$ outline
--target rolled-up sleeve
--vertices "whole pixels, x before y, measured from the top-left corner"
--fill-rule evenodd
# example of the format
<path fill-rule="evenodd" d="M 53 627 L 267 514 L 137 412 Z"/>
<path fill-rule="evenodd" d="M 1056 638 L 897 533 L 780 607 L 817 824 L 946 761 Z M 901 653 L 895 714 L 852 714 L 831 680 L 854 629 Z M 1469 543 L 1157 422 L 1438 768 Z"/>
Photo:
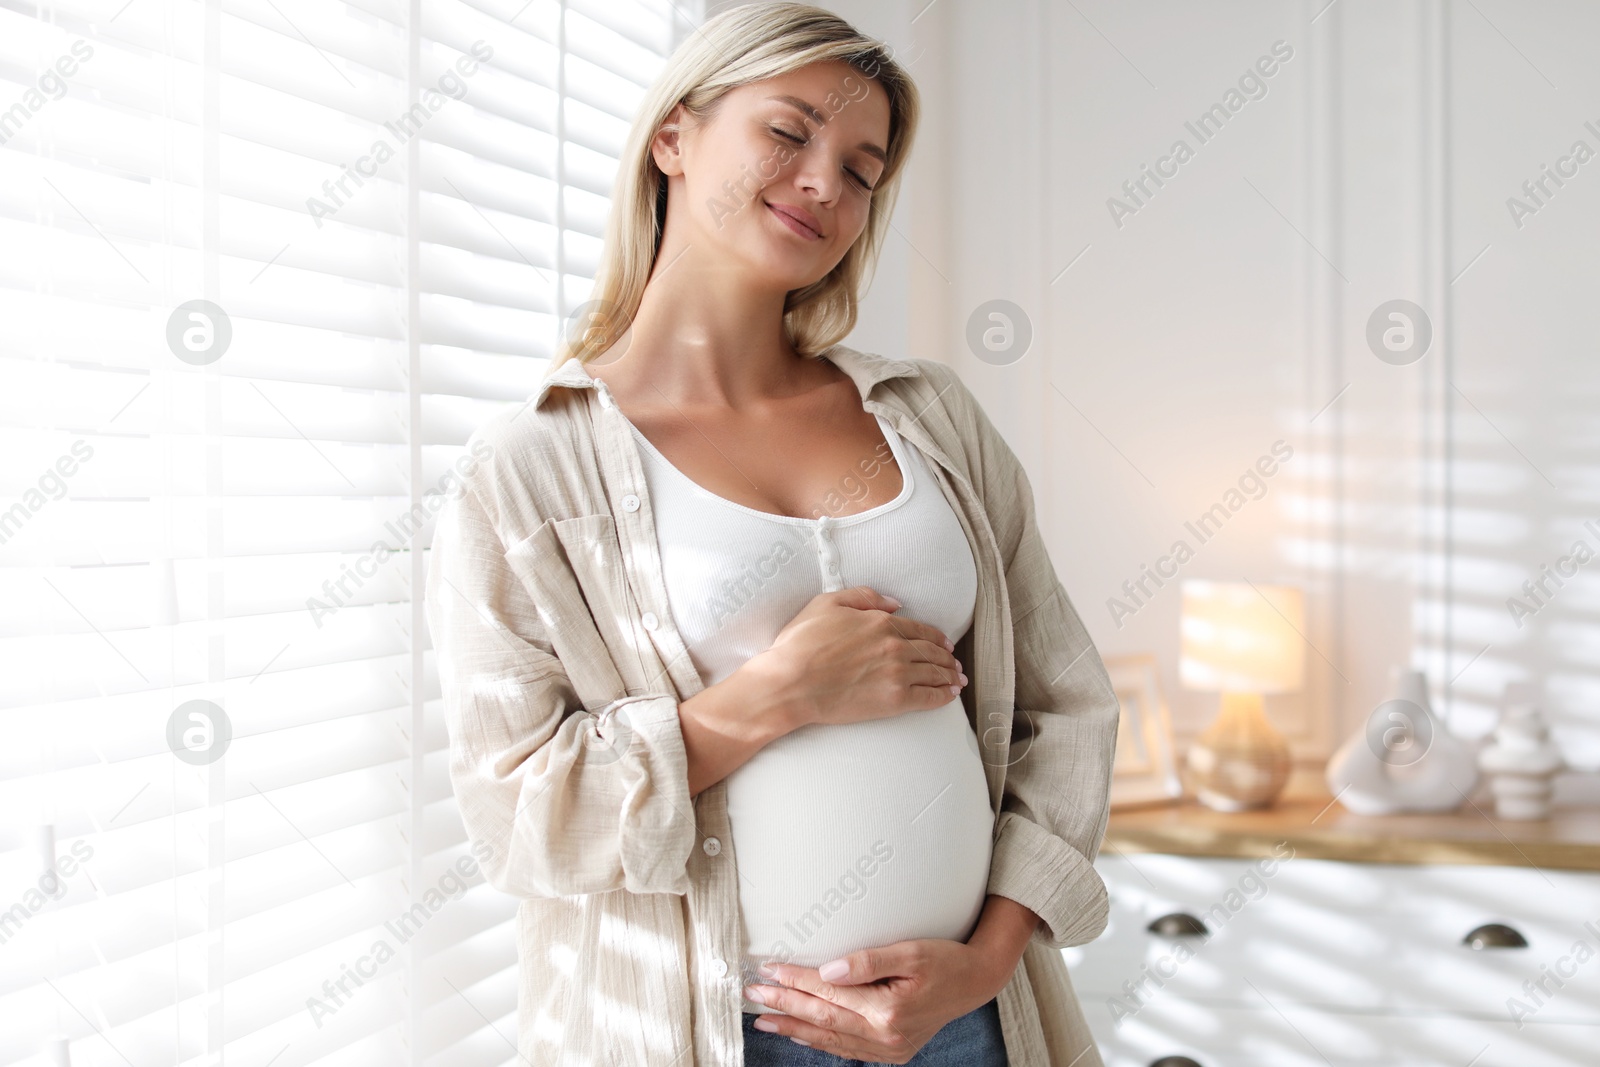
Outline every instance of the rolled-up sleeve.
<path fill-rule="evenodd" d="M 974 481 L 998 541 L 1012 613 L 1015 684 L 1011 749 L 992 854 L 988 892 L 1021 902 L 1042 917 L 1032 940 L 1056 949 L 1087 943 L 1104 931 L 1108 914 L 1107 888 L 1093 865 L 1109 818 L 1109 791 L 1120 708 L 1104 664 L 1052 566 L 1037 524 L 1031 484 L 1020 462 L 978 404 L 951 371 L 950 376 L 958 418 L 971 419 Z"/>
<path fill-rule="evenodd" d="M 688 893 L 687 865 L 696 837 L 677 699 L 666 694 L 626 696 L 592 712 L 585 709 L 549 633 L 552 620 L 508 562 L 507 549 L 471 484 L 439 511 L 427 572 L 425 610 L 434 648 L 450 745 L 449 774 L 470 841 L 486 843 L 493 856 L 483 863 L 486 879 L 500 891 L 522 897 L 554 897 L 625 889 L 638 893 Z M 563 556 L 531 559 L 534 566 L 567 566 Z M 586 670 L 609 669 L 608 662 L 583 664 Z"/>

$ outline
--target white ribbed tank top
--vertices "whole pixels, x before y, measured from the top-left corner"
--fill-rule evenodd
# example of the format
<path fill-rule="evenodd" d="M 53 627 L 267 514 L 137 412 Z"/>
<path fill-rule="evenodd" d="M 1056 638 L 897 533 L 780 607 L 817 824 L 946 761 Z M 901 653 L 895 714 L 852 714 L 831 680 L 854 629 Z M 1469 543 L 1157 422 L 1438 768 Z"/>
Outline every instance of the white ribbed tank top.
<path fill-rule="evenodd" d="M 754 968 L 769 958 L 814 967 L 850 951 L 916 938 L 968 939 L 986 898 L 993 823 L 977 741 L 958 696 L 940 707 L 867 722 L 803 726 L 765 747 L 726 780 L 745 946 L 741 984 L 766 982 Z M 957 642 L 972 624 L 977 572 L 966 536 L 917 449 L 904 443 L 882 415 L 876 418 L 899 467 L 904 485 L 896 498 L 862 513 L 837 516 L 885 466 L 873 459 L 843 478 L 816 518 L 783 516 L 746 507 L 709 492 L 679 471 L 633 426 L 644 466 L 673 619 L 706 686 L 716 684 L 771 644 L 779 631 L 818 593 L 865 583 L 903 603 L 897 615 L 933 624 Z M 745 1012 L 773 1011 L 742 999 Z"/>

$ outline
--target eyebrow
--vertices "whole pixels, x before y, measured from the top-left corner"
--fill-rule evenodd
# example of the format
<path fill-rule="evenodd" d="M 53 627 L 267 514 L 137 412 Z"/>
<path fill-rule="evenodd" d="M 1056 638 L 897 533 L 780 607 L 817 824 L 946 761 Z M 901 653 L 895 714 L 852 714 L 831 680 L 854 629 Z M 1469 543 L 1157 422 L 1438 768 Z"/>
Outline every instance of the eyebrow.
<path fill-rule="evenodd" d="M 824 115 L 805 100 L 791 95 L 776 95 L 768 98 L 790 105 L 804 114 L 819 126 L 824 125 L 827 121 Z M 885 150 L 870 142 L 861 142 L 857 148 L 886 165 L 887 161 Z"/>

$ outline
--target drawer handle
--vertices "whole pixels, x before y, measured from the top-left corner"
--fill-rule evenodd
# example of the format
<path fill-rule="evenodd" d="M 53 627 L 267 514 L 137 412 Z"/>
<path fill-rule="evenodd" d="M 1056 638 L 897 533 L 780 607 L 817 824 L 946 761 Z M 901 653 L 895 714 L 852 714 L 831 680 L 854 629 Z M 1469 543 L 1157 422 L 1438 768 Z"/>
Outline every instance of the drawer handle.
<path fill-rule="evenodd" d="M 1152 1062 L 1148 1067 L 1203 1067 L 1197 1061 L 1185 1056 L 1166 1056 Z"/>
<path fill-rule="evenodd" d="M 1495 923 L 1481 925 L 1468 933 L 1462 943 L 1476 950 L 1492 948 L 1528 948 L 1528 942 L 1517 930 L 1507 925 Z"/>
<path fill-rule="evenodd" d="M 1147 927 L 1148 931 L 1159 936 L 1171 938 L 1194 936 L 1209 936 L 1209 930 L 1201 920 L 1187 913 L 1175 912 L 1160 917 L 1152 921 Z M 1179 1067 L 1179 1063 L 1175 1062 L 1165 1067 Z M 1183 1057 L 1177 1057 L 1174 1061 L 1179 1061 Z"/>

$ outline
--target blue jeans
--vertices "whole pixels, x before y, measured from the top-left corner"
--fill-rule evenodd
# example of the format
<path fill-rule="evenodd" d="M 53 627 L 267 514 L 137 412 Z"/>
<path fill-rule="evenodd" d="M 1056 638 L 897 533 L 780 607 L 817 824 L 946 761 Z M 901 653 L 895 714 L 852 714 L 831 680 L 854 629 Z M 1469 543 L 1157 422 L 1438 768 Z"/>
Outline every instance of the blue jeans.
<path fill-rule="evenodd" d="M 910 1067 L 1009 1067 L 1004 1045 L 996 999 L 946 1024 L 909 1061 Z M 761 1015 L 754 1013 L 743 1013 L 744 1067 L 856 1067 L 872 1061 L 845 1058 L 814 1048 L 795 1044 L 789 1037 L 755 1029 L 752 1023 Z"/>

